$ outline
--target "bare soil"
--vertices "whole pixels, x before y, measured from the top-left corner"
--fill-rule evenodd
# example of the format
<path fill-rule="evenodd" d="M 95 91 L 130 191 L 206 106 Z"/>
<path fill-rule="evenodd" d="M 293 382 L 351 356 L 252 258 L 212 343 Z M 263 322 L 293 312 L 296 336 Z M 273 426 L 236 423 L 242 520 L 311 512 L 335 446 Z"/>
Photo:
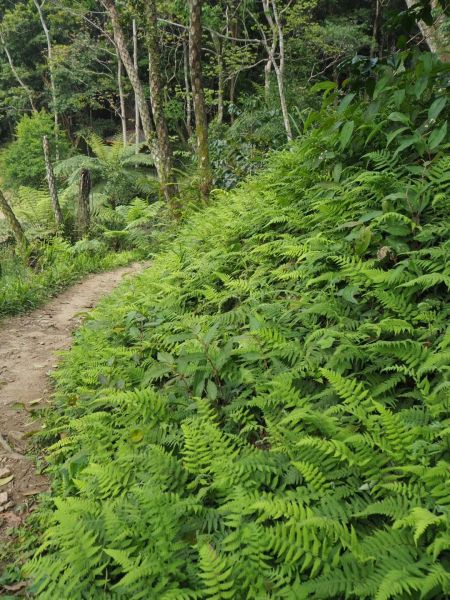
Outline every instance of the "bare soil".
<path fill-rule="evenodd" d="M 40 424 L 33 416 L 33 412 L 41 409 L 51 402 L 52 385 L 48 375 L 57 365 L 57 353 L 70 347 L 73 330 L 78 327 L 85 313 L 94 307 L 97 302 L 116 287 L 125 276 L 141 270 L 141 265 L 137 263 L 132 265 L 109 272 L 91 275 L 52 300 L 44 307 L 23 316 L 10 318 L 0 321 L 0 545 L 7 543 L 10 536 L 9 528 L 19 526 L 32 509 L 38 494 L 46 490 L 48 485 L 45 476 L 38 472 L 35 460 L 26 455 L 33 433 L 40 429 Z"/>

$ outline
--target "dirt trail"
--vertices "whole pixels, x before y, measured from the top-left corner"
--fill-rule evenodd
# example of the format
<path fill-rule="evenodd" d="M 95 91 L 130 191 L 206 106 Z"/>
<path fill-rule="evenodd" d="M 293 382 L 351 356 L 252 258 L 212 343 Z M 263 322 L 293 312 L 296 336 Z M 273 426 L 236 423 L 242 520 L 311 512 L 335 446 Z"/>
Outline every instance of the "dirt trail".
<path fill-rule="evenodd" d="M 34 462 L 25 455 L 28 440 L 31 434 L 39 428 L 39 423 L 33 419 L 32 412 L 45 406 L 50 400 L 52 390 L 48 374 L 57 364 L 56 352 L 69 348 L 72 340 L 72 332 L 81 323 L 83 313 L 94 307 L 98 301 L 117 286 L 124 276 L 142 270 L 138 263 L 109 272 L 91 275 L 52 300 L 44 307 L 26 315 L 0 320 L 0 544 L 7 528 L 20 524 L 31 508 L 36 494 L 45 490 L 47 485 L 45 477 L 36 472 Z"/>

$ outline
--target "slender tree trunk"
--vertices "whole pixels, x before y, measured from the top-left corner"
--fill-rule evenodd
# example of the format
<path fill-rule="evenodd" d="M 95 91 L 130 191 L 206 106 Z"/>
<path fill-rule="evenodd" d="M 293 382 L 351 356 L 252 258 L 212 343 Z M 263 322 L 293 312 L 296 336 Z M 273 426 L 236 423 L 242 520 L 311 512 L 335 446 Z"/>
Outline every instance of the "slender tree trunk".
<path fill-rule="evenodd" d="M 284 76 L 285 68 L 285 54 L 284 35 L 283 26 L 278 11 L 276 0 L 262 0 L 264 13 L 272 34 L 272 44 L 270 48 L 266 39 L 264 41 L 269 59 L 272 63 L 276 76 L 284 125 L 288 141 L 292 141 L 293 137 L 286 97 Z M 278 61 L 275 57 L 275 50 L 278 45 L 279 55 Z"/>
<path fill-rule="evenodd" d="M 290 122 L 290 118 L 285 94 L 284 75 L 284 70 L 280 69 L 279 67 L 275 67 L 275 71 L 276 75 L 279 93 L 284 125 L 288 141 L 293 141 L 293 136 Z"/>
<path fill-rule="evenodd" d="M 2 212 L 10 227 L 16 240 L 17 245 L 22 249 L 28 246 L 28 242 L 23 229 L 20 223 L 16 217 L 12 209 L 6 199 L 2 191 L 0 191 L 0 211 Z"/>
<path fill-rule="evenodd" d="M 12 72 L 17 81 L 22 88 L 25 92 L 28 98 L 31 108 L 32 112 L 36 112 L 36 108 L 33 99 L 32 91 L 24 82 L 21 78 L 16 69 L 9 51 L 4 39 L 3 34 L 0 33 L 0 40 L 3 46 L 6 56 Z"/>
<path fill-rule="evenodd" d="M 230 79 L 229 98 L 230 106 L 234 108 L 235 100 L 235 95 L 238 77 L 238 73 L 231 76 Z M 230 113 L 231 123 L 234 123 L 235 119 L 235 111 L 231 109 Z"/>
<path fill-rule="evenodd" d="M 77 209 L 77 231 L 78 239 L 83 238 L 88 232 L 90 225 L 90 204 L 91 182 L 91 176 L 89 170 L 82 168 L 80 176 L 79 191 Z"/>
<path fill-rule="evenodd" d="M 443 29 L 444 20 L 445 18 L 443 14 L 440 14 L 437 18 L 434 24 L 430 26 L 422 21 L 418 21 L 419 28 L 431 52 L 435 53 L 442 61 L 447 63 L 450 62 L 450 41 L 449 37 Z M 438 0 L 431 0 L 431 5 L 433 10 L 438 11 L 440 7 Z M 407 8 L 411 8 L 417 4 L 419 0 L 406 0 Z"/>
<path fill-rule="evenodd" d="M 231 110 L 229 111 L 231 123 L 233 124 L 235 120 L 235 112 L 234 108 L 235 100 L 235 94 L 239 72 L 235 73 L 232 73 L 229 78 L 230 83 L 229 86 L 229 101 Z M 226 12 L 226 31 L 227 35 L 231 38 L 237 38 L 239 33 L 238 28 L 238 22 L 236 18 L 230 15 L 230 7 L 231 6 L 227 5 Z M 236 45 L 236 41 L 233 40 L 230 42 L 233 49 Z"/>
<path fill-rule="evenodd" d="M 140 116 L 139 103 L 135 92 L 135 153 L 138 154 L 139 152 L 140 123 Z M 134 69 L 138 75 L 138 49 L 137 26 L 136 21 L 137 20 L 133 19 L 132 27 L 133 37 L 133 61 Z"/>
<path fill-rule="evenodd" d="M 134 65 L 134 62 L 130 55 L 122 28 L 120 24 L 117 9 L 113 0 L 102 0 L 103 5 L 107 11 L 113 27 L 115 43 L 121 58 L 134 92 L 145 137 L 151 149 L 153 145 L 153 137 L 154 132 L 149 109 L 145 96 L 144 89 L 140 80 L 137 70 Z"/>
<path fill-rule="evenodd" d="M 134 66 L 133 60 L 128 50 L 123 31 L 120 25 L 118 13 L 115 4 L 113 0 L 100 0 L 107 11 L 113 27 L 115 43 L 118 49 L 124 66 L 138 102 L 140 117 L 146 141 L 152 154 L 152 155 L 161 185 L 163 188 L 164 174 L 161 167 L 161 161 L 159 153 L 159 149 L 155 142 L 154 130 L 149 107 L 146 100 L 143 86 L 138 74 Z"/>
<path fill-rule="evenodd" d="M 49 141 L 47 136 L 44 136 L 43 141 L 43 145 L 45 164 L 49 191 L 53 209 L 56 224 L 58 229 L 62 229 L 63 225 L 63 218 L 61 208 L 59 202 L 54 174 L 50 156 L 49 145 Z"/>
<path fill-rule="evenodd" d="M 191 138 L 193 133 L 192 128 L 192 112 L 191 91 L 189 79 L 189 60 L 188 43 L 183 38 L 183 54 L 184 80 L 185 86 L 186 108 L 186 127 L 189 138 Z"/>
<path fill-rule="evenodd" d="M 218 90 L 217 101 L 218 105 L 217 114 L 217 121 L 220 125 L 223 121 L 224 115 L 224 105 L 225 83 L 225 63 L 223 53 L 223 44 L 215 32 L 213 32 L 212 37 L 217 57 L 218 79 Z"/>
<path fill-rule="evenodd" d="M 47 42 L 47 56 L 51 90 L 52 100 L 52 106 L 54 118 L 54 132 L 56 155 L 56 159 L 59 160 L 59 141 L 58 137 L 59 119 L 57 105 L 57 97 L 54 73 L 51 37 L 40 5 L 38 0 L 33 0 L 38 12 L 41 23 Z"/>
<path fill-rule="evenodd" d="M 207 200 L 212 186 L 212 177 L 209 157 L 208 138 L 208 126 L 205 99 L 202 78 L 201 53 L 202 33 L 202 25 L 201 21 L 202 13 L 202 0 L 189 0 L 190 18 L 189 55 L 196 129 L 198 162 L 201 181 L 200 188 L 201 194 L 204 200 Z"/>
<path fill-rule="evenodd" d="M 381 9 L 381 0 L 375 0 L 375 13 L 373 25 L 372 38 L 372 42 L 370 50 L 370 57 L 373 58 L 375 54 L 376 48 L 377 50 L 378 39 L 379 25 Z"/>
<path fill-rule="evenodd" d="M 119 54 L 117 50 L 117 62 L 118 66 L 117 75 L 117 79 L 119 95 L 120 105 L 120 116 L 122 128 L 122 134 L 123 146 L 126 147 L 127 145 L 127 134 L 126 111 L 126 106 L 124 92 L 123 87 L 122 66 L 122 62 Z"/>
<path fill-rule="evenodd" d="M 153 117 L 154 120 L 161 163 L 162 183 L 164 194 L 167 199 L 172 199 L 179 194 L 173 169 L 173 158 L 166 118 L 164 112 L 164 106 L 163 87 L 161 73 L 161 64 L 157 18 L 156 0 L 147 0 L 145 4 L 146 20 L 146 36 L 149 54 L 149 71 L 150 93 Z"/>
<path fill-rule="evenodd" d="M 222 58 L 224 57 L 220 57 L 219 73 L 218 80 L 218 105 L 217 120 L 219 124 L 223 124 L 224 114 L 224 104 L 225 82 L 225 77 L 224 64 Z"/>
<path fill-rule="evenodd" d="M 266 63 L 264 69 L 264 95 L 266 103 L 267 104 L 269 103 L 270 97 L 271 80 L 272 66 L 272 60 L 269 58 Z"/>

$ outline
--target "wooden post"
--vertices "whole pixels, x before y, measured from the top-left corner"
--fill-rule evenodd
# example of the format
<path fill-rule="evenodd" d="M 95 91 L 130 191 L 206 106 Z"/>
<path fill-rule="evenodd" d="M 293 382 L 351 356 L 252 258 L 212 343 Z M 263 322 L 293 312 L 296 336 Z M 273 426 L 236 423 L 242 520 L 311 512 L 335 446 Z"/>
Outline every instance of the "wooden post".
<path fill-rule="evenodd" d="M 11 229 L 18 245 L 22 250 L 28 246 L 28 241 L 26 237 L 23 229 L 20 223 L 16 217 L 12 209 L 6 199 L 2 191 L 0 191 L 0 209 L 8 223 Z"/>
<path fill-rule="evenodd" d="M 90 204 L 91 182 L 91 178 L 89 170 L 82 168 L 80 176 L 79 191 L 77 209 L 77 234 L 79 239 L 85 236 L 88 232 L 90 224 Z"/>
<path fill-rule="evenodd" d="M 54 174 L 50 156 L 48 136 L 44 136 L 43 141 L 43 146 L 45 163 L 47 178 L 48 186 L 52 204 L 56 224 L 58 229 L 61 229 L 63 226 L 63 218 L 61 208 L 59 202 Z"/>

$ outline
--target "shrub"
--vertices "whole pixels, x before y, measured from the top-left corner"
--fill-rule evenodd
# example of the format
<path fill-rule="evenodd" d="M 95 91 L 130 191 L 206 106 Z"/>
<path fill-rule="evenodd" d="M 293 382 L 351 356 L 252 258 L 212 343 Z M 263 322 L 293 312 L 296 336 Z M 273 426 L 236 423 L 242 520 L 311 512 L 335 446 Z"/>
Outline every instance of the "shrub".
<path fill-rule="evenodd" d="M 4 182 L 7 187 L 14 189 L 24 186 L 39 188 L 45 183 L 45 168 L 42 145 L 44 134 L 49 137 L 51 156 L 55 157 L 54 123 L 51 115 L 42 110 L 31 115 L 24 115 L 16 126 L 16 139 L 3 151 L 1 161 L 2 161 Z M 60 158 L 64 158 L 69 154 L 70 144 L 64 132 L 59 131 L 58 149 Z"/>
<path fill-rule="evenodd" d="M 97 271 L 106 270 L 124 265 L 132 261 L 136 256 L 135 252 L 128 252 L 108 253 L 105 244 L 101 242 L 84 240 L 71 247 L 68 242 L 60 238 L 55 238 L 39 241 L 35 241 L 29 249 L 31 267 L 13 253 L 12 249 L 0 249 L 0 318 L 6 315 L 20 313 L 35 307 L 86 274 Z"/>
<path fill-rule="evenodd" d="M 327 598 L 442 599 L 450 592 L 449 395 L 449 164 L 445 124 L 448 111 L 442 85 L 442 68 L 427 55 L 406 72 L 387 67 L 377 82 L 375 103 L 326 96 L 323 111 L 310 115 L 304 139 L 273 158 L 269 170 L 233 193 L 224 193 L 204 212 L 193 216 L 143 277 L 128 283 L 89 319 L 57 374 L 58 393 L 44 436 L 50 441 L 54 507 L 41 515 L 46 528 L 42 545 L 26 568 L 39 598 L 278 599 Z"/>

